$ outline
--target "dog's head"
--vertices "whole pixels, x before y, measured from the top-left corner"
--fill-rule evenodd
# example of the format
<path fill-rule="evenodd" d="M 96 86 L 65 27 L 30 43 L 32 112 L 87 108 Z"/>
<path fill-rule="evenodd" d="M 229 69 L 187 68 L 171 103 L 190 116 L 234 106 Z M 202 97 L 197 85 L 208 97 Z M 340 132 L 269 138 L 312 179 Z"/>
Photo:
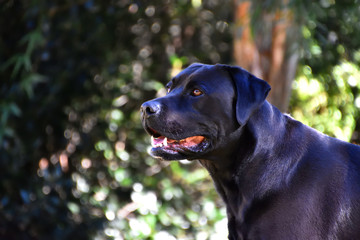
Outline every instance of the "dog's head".
<path fill-rule="evenodd" d="M 161 158 L 165 160 L 198 159 L 216 150 L 227 142 L 227 136 L 246 124 L 254 111 L 262 105 L 270 89 L 269 85 L 264 81 L 257 78 L 241 68 L 218 64 L 214 65 L 193 64 L 177 75 L 166 85 L 168 92 L 166 96 L 148 101 L 141 106 L 142 124 L 146 131 L 151 135 L 152 147 L 151 154 L 155 157 Z"/>

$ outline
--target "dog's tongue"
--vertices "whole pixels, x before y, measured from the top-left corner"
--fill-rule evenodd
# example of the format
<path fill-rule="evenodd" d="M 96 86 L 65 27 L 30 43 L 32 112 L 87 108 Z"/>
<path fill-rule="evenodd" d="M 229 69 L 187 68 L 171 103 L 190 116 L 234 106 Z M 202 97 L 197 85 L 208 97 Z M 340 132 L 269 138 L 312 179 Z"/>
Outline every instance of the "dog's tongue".
<path fill-rule="evenodd" d="M 161 136 L 157 138 L 153 138 L 152 136 L 151 141 L 151 142 L 153 146 L 157 146 L 163 144 L 165 137 L 163 136 Z"/>
<path fill-rule="evenodd" d="M 188 147 L 195 146 L 193 145 L 198 145 L 200 143 L 204 140 L 204 137 L 202 136 L 192 136 L 194 137 L 189 137 L 185 139 L 185 143 L 181 145 L 184 145 Z"/>

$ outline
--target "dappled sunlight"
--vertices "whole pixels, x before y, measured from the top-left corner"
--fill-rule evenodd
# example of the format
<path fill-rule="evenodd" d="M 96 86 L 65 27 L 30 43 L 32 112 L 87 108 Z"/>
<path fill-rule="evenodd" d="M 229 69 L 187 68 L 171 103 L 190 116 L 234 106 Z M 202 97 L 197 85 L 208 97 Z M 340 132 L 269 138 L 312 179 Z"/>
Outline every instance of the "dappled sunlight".
<path fill-rule="evenodd" d="M 291 112 L 294 118 L 303 122 L 308 125 L 317 129 L 320 131 L 346 141 L 350 141 L 355 128 L 356 118 L 359 114 L 360 110 L 358 103 L 360 86 L 360 69 L 356 64 L 345 61 L 334 67 L 331 75 L 327 76 L 333 79 L 332 85 L 324 84 L 324 79 L 317 79 L 313 74 L 310 66 L 304 66 L 294 82 L 293 86 L 294 98 L 301 101 L 294 104 Z M 335 86 L 337 90 L 336 94 L 330 97 L 328 92 L 330 88 L 334 88 Z M 356 99 L 353 93 L 355 89 Z"/>

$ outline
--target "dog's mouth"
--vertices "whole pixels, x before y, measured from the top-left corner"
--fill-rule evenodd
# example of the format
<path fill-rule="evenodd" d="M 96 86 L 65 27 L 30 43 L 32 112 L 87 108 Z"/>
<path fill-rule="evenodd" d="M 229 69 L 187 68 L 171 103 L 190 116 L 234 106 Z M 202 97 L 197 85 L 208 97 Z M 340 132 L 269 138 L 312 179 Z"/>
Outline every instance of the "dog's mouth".
<path fill-rule="evenodd" d="M 185 158 L 192 156 L 197 153 L 202 153 L 208 148 L 210 144 L 208 140 L 205 136 L 198 135 L 182 138 L 184 139 L 173 139 L 160 134 L 153 129 L 150 128 L 148 132 L 150 133 L 151 137 L 151 143 L 152 147 L 151 152 L 153 156 L 162 158 L 168 160 L 175 160 L 180 159 L 181 156 Z"/>
<path fill-rule="evenodd" d="M 175 149 L 173 150 L 180 149 L 185 149 L 192 150 L 199 149 L 199 146 L 205 141 L 205 137 L 203 136 L 196 136 L 188 137 L 184 139 L 177 140 L 168 138 L 164 136 L 159 136 L 157 137 L 151 136 L 151 143 L 153 148 L 162 148 Z"/>

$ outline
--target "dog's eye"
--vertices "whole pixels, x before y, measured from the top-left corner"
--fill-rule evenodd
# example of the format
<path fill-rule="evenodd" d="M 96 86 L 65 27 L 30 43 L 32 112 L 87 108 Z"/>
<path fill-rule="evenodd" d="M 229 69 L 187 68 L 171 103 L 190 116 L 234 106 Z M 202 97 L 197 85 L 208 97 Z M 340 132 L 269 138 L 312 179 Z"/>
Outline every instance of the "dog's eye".
<path fill-rule="evenodd" d="M 171 86 L 166 86 L 166 92 L 169 93 L 170 93 L 171 89 Z"/>
<path fill-rule="evenodd" d="M 165 88 L 168 94 L 170 92 L 172 84 L 170 83 L 168 83 L 165 87 Z"/>
<path fill-rule="evenodd" d="M 203 94 L 203 92 L 202 91 L 198 89 L 194 89 L 191 94 L 193 95 L 191 96 L 199 96 Z"/>

